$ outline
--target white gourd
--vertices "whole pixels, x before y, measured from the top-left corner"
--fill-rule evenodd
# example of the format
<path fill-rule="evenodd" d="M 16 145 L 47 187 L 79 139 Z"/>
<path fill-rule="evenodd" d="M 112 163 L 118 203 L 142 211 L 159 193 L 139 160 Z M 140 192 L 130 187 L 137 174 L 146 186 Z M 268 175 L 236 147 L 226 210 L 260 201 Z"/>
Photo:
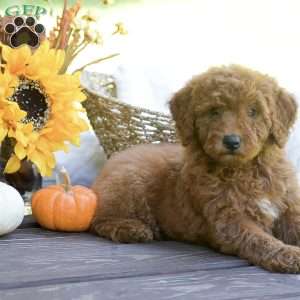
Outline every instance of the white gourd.
<path fill-rule="evenodd" d="M 17 190 L 11 186 L 0 181 L 0 236 L 11 232 L 17 228 L 21 223 L 24 217 L 24 202 L 21 196 Z"/>

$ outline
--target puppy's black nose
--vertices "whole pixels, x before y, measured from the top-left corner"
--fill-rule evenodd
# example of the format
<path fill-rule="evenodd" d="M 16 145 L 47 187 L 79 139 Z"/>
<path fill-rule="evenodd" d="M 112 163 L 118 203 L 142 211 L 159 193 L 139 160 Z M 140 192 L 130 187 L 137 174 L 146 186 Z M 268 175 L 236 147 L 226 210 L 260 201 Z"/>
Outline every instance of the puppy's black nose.
<path fill-rule="evenodd" d="M 223 143 L 225 147 L 229 150 L 233 151 L 238 149 L 240 147 L 241 141 L 240 136 L 233 134 L 229 135 L 225 135 L 223 139 Z"/>

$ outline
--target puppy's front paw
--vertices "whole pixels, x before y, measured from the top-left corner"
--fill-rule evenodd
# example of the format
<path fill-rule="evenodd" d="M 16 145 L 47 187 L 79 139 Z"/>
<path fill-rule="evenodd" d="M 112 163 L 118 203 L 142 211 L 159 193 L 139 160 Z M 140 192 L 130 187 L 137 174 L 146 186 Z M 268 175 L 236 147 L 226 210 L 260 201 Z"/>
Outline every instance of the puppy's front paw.
<path fill-rule="evenodd" d="M 300 248 L 293 246 L 286 245 L 276 253 L 272 258 L 268 259 L 262 263 L 262 266 L 267 269 L 274 272 L 291 273 L 300 273 Z"/>

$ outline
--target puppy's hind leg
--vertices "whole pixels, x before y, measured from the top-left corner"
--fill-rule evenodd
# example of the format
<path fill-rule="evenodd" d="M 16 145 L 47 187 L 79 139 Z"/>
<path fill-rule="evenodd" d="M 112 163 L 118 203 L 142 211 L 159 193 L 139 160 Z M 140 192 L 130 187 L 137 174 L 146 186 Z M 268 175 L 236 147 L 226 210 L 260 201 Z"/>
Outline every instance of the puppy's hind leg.
<path fill-rule="evenodd" d="M 98 219 L 96 223 L 93 226 L 93 231 L 100 236 L 111 240 L 116 242 L 127 243 L 149 242 L 153 240 L 154 236 L 153 232 L 150 227 L 141 221 L 137 219 L 133 219 L 117 218 L 111 217 L 109 218 L 104 218 Z"/>
<path fill-rule="evenodd" d="M 110 185 L 110 188 L 101 183 L 101 194 L 96 213 L 91 228 L 93 232 L 102 237 L 118 242 L 127 243 L 148 242 L 154 240 L 161 240 L 161 233 L 154 216 L 144 196 L 135 198 L 129 191 L 133 191 L 134 187 L 125 185 L 124 189 L 118 188 L 116 192 Z"/>
<path fill-rule="evenodd" d="M 110 239 L 114 241 L 127 243 L 146 242 L 156 239 L 160 239 L 160 230 L 155 217 L 155 200 L 160 194 L 156 187 L 156 184 L 158 180 L 153 167 L 145 162 L 150 158 L 145 159 L 140 157 L 140 153 L 135 154 L 134 150 L 128 150 L 115 156 L 109 160 L 99 176 L 94 183 L 92 188 L 96 193 L 98 197 L 98 205 L 94 219 L 92 223 L 92 231 L 102 237 Z"/>

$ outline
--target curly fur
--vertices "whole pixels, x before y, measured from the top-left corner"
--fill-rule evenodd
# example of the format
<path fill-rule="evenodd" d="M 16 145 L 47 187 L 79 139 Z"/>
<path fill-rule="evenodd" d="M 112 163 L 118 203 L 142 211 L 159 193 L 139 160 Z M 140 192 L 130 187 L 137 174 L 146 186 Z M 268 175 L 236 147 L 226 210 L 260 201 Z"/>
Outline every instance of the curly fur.
<path fill-rule="evenodd" d="M 116 155 L 110 159 L 92 186 L 99 198 L 98 205 L 92 228 L 98 235 L 120 242 L 143 242 L 155 239 L 170 239 L 205 244 L 224 253 L 240 256 L 252 263 L 273 271 L 296 273 L 300 271 L 300 223 L 300 203 L 299 190 L 294 170 L 285 158 L 282 148 L 286 142 L 289 130 L 296 118 L 296 103 L 292 96 L 278 85 L 272 78 L 239 66 L 230 66 L 210 69 L 205 73 L 194 78 L 171 99 L 170 107 L 183 146 L 166 144 L 137 146 Z M 224 147 L 223 137 L 229 134 L 238 134 L 241 138 L 240 148 L 233 152 Z"/>

